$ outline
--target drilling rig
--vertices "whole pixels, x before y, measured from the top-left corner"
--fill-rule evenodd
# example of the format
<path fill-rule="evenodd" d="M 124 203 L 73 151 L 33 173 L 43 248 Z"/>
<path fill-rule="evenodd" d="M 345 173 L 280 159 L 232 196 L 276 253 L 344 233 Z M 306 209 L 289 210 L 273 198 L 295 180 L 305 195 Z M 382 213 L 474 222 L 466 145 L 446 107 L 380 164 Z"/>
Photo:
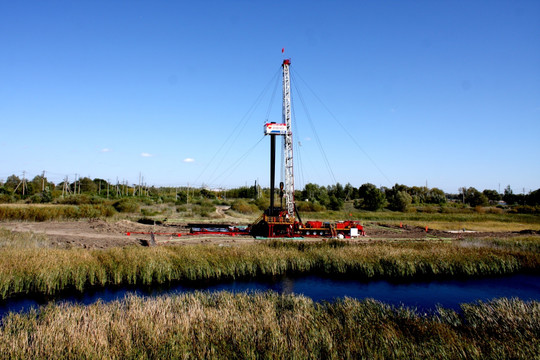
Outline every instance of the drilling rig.
<path fill-rule="evenodd" d="M 294 234 L 294 227 L 296 222 L 295 215 L 294 190 L 293 161 L 293 148 L 291 122 L 290 74 L 289 69 L 291 63 L 290 59 L 284 59 L 282 66 L 283 88 L 282 115 L 282 123 L 271 122 L 264 125 L 264 134 L 270 137 L 270 206 L 256 221 L 251 227 L 250 233 L 254 236 L 269 237 L 292 237 Z M 275 182 L 276 136 L 283 136 L 284 151 L 285 183 L 280 183 L 280 191 L 281 205 L 285 199 L 285 207 L 281 206 L 275 206 Z"/>
<path fill-rule="evenodd" d="M 364 233 L 362 225 L 357 221 L 344 221 L 335 223 L 316 221 L 309 221 L 304 225 L 296 208 L 294 196 L 293 151 L 293 146 L 291 122 L 291 110 L 290 67 L 291 63 L 290 59 L 285 59 L 282 64 L 282 86 L 283 90 L 282 113 L 282 123 L 269 122 L 264 125 L 264 134 L 270 137 L 270 207 L 250 226 L 250 235 L 257 237 L 266 237 L 270 238 L 281 237 L 310 236 L 357 236 Z M 283 137 L 283 145 L 285 182 L 280 182 L 280 206 L 275 206 L 275 180 L 276 140 L 277 136 Z M 285 200 L 285 206 L 282 205 Z"/>
<path fill-rule="evenodd" d="M 366 234 L 359 221 L 350 220 L 334 222 L 310 221 L 303 223 L 296 208 L 294 196 L 293 147 L 291 120 L 291 95 L 289 70 L 291 63 L 290 59 L 285 59 L 282 64 L 283 87 L 282 118 L 282 123 L 270 122 L 264 124 L 264 134 L 270 137 L 270 205 L 251 226 L 244 227 L 228 224 L 191 223 L 186 226 L 190 229 L 188 234 L 174 233 L 159 233 L 127 232 L 126 235 L 137 234 L 148 234 L 152 236 L 152 242 L 155 243 L 154 235 L 178 236 L 196 235 L 241 236 L 250 235 L 257 238 L 284 238 L 317 237 L 348 238 Z M 280 206 L 275 205 L 275 190 L 276 140 L 278 136 L 283 138 L 283 149 L 284 181 L 279 184 Z"/>

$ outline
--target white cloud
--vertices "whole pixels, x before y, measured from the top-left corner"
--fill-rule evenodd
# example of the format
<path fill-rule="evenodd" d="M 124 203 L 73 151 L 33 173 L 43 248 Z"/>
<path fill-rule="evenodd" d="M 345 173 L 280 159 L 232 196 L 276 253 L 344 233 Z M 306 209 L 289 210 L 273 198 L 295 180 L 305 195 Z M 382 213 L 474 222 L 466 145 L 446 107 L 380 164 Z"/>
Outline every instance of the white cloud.
<path fill-rule="evenodd" d="M 144 152 L 140 154 L 142 157 L 151 157 L 154 155 L 147 153 Z"/>
<path fill-rule="evenodd" d="M 183 160 L 183 162 L 187 163 L 191 163 L 196 161 L 192 158 L 187 158 Z"/>
<path fill-rule="evenodd" d="M 107 148 L 104 148 L 100 151 L 103 153 L 111 152 L 111 149 Z"/>

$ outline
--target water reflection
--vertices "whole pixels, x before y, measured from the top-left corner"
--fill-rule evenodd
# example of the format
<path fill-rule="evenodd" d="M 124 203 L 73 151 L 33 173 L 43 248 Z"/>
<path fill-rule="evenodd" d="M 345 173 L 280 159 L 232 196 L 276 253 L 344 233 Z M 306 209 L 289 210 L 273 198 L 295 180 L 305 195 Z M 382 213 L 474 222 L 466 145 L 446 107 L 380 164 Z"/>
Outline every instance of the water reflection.
<path fill-rule="evenodd" d="M 437 305 L 452 309 L 459 310 L 459 304 L 474 302 L 480 300 L 485 301 L 502 297 L 517 297 L 523 300 L 540 300 L 540 275 L 523 275 L 463 280 L 427 281 L 398 283 L 381 280 L 365 282 L 352 279 L 345 279 L 336 277 L 304 276 L 295 277 L 287 276 L 269 279 L 235 280 L 220 282 L 206 281 L 194 283 L 183 283 L 170 286 L 109 288 L 56 297 L 44 297 L 29 299 L 11 299 L 0 303 L 0 318 L 9 312 L 22 312 L 55 300 L 88 305 L 100 300 L 107 302 L 122 299 L 128 294 L 143 296 L 153 296 L 191 292 L 199 290 L 212 292 L 225 291 L 236 292 L 265 291 L 269 290 L 285 294 L 302 294 L 311 298 L 315 301 L 332 301 L 346 296 L 359 299 L 372 298 L 395 306 L 403 305 L 416 308 L 420 311 L 434 310 Z"/>

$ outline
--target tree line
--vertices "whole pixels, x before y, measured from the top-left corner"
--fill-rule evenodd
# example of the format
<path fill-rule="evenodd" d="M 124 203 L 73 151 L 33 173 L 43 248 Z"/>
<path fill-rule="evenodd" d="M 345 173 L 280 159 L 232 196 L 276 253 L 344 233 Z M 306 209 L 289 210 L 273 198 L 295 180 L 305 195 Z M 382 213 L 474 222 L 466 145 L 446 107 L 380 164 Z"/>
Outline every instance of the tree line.
<path fill-rule="evenodd" d="M 456 194 L 449 194 L 440 189 L 396 184 L 391 187 L 378 187 L 368 182 L 356 188 L 349 183 L 345 185 L 338 183 L 326 186 L 309 183 L 303 189 L 295 191 L 296 204 L 300 211 L 341 210 L 346 202 L 352 202 L 356 208 L 373 211 L 385 208 L 396 211 L 404 211 L 411 205 L 443 205 L 448 202 L 459 203 L 473 207 L 480 206 L 497 205 L 501 202 L 511 206 L 516 205 L 536 207 L 540 206 L 540 189 L 524 194 L 515 194 L 508 185 L 502 194 L 495 190 L 486 189 L 481 192 L 473 187 L 461 187 Z M 0 182 L 0 202 L 7 203 L 23 200 L 30 203 L 47 203 L 79 195 L 90 197 L 117 199 L 127 197 L 141 197 L 165 199 L 177 202 L 189 202 L 190 197 L 213 199 L 254 199 L 269 198 L 269 190 L 258 185 L 238 187 L 224 191 L 215 191 L 204 188 L 170 187 L 159 187 L 122 183 L 113 184 L 104 179 L 83 177 L 71 182 L 62 182 L 55 184 L 42 175 L 38 175 L 29 180 L 11 174 L 4 182 Z M 279 192 L 276 198 L 279 203 Z"/>
<path fill-rule="evenodd" d="M 344 186 L 339 183 L 333 185 L 325 186 L 309 183 L 303 189 L 295 191 L 295 196 L 297 207 L 301 211 L 341 210 L 345 202 L 350 201 L 359 209 L 374 211 L 380 210 L 385 208 L 396 211 L 405 211 L 409 205 L 443 205 L 449 202 L 462 204 L 470 207 L 505 205 L 513 206 L 518 205 L 536 207 L 540 206 L 540 188 L 527 194 L 514 194 L 509 185 L 502 194 L 494 190 L 486 189 L 481 192 L 473 187 L 461 188 L 454 194 L 449 194 L 440 189 L 396 184 L 392 187 L 378 187 L 370 183 L 366 183 L 356 188 L 349 183 Z M 239 198 L 254 199 L 261 196 L 267 196 L 268 189 L 261 189 L 254 186 L 228 190 L 227 192 L 231 198 Z"/>

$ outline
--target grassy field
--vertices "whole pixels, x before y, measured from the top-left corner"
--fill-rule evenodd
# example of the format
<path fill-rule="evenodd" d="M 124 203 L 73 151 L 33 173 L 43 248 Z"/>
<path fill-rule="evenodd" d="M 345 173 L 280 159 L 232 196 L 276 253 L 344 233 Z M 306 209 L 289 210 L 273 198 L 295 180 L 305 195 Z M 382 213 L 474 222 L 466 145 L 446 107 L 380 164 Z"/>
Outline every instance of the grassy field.
<path fill-rule="evenodd" d="M 540 230 L 540 216 L 536 215 L 528 214 L 496 213 L 481 213 L 470 211 L 466 211 L 454 213 L 426 212 L 404 212 L 380 211 L 374 212 L 360 211 L 342 212 L 328 211 L 317 213 L 310 213 L 303 215 L 303 220 L 345 220 L 350 219 L 363 221 L 365 223 L 377 223 L 393 225 L 406 224 L 410 226 L 416 226 L 423 227 L 428 226 L 432 229 L 443 230 L 460 230 L 464 229 L 476 231 L 499 232 L 505 231 Z"/>
<path fill-rule="evenodd" d="M 503 299 L 482 303 L 462 305 L 462 313 L 441 309 L 432 314 L 420 314 L 408 308 L 394 308 L 372 300 L 358 301 L 347 298 L 331 303 L 316 303 L 305 297 L 265 293 L 261 294 L 195 293 L 147 299 L 133 296 L 107 304 L 97 303 L 90 306 L 55 304 L 24 314 L 11 314 L 2 320 L 0 327 L 0 352 L 4 358 L 50 359 L 54 358 L 153 359 L 254 359 L 258 358 L 317 359 L 354 359 L 358 358 L 385 359 L 439 358 L 452 359 L 537 359 L 540 346 L 540 303 Z"/>
<path fill-rule="evenodd" d="M 30 233 L 12 233 L 3 229 L 0 233 L 2 238 L 0 252 L 0 298 L 7 298 L 20 293 L 54 294 L 66 289 L 76 289 L 80 291 L 93 286 L 166 283 L 177 280 L 192 280 L 249 277 L 295 273 L 347 274 L 361 279 L 378 278 L 399 278 L 461 276 L 473 276 L 507 274 L 523 271 L 538 273 L 540 269 L 539 236 L 521 237 L 510 240 L 498 239 L 484 240 L 402 242 L 375 242 L 351 244 L 335 240 L 317 243 L 272 241 L 231 246 L 205 245 L 112 248 L 103 250 L 43 248 L 38 237 Z M 28 246 L 28 242 L 34 242 L 35 246 Z"/>

